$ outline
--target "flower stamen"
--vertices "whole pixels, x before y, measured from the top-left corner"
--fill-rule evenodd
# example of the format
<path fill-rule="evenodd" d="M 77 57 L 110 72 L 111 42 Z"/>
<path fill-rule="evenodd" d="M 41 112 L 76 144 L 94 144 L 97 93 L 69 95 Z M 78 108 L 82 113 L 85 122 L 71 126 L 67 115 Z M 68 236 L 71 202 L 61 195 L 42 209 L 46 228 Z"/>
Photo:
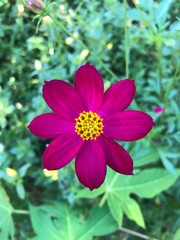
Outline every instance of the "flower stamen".
<path fill-rule="evenodd" d="M 97 137 L 103 133 L 103 129 L 104 125 L 103 124 L 103 120 L 98 114 L 91 111 L 88 112 L 84 111 L 81 113 L 80 113 L 79 117 L 74 120 L 76 120 L 75 131 L 75 132 L 83 138 L 83 140 L 89 140 L 95 139 L 95 141 Z"/>

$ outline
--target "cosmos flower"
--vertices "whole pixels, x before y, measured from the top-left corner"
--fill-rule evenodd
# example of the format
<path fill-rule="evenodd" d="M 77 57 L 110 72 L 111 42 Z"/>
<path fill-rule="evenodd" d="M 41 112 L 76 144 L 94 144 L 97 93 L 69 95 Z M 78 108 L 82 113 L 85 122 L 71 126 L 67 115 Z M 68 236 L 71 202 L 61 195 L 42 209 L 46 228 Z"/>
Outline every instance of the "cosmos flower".
<path fill-rule="evenodd" d="M 107 165 L 115 171 L 122 174 L 129 175 L 133 175 L 133 162 L 131 157 L 125 149 L 113 140 L 126 141 L 134 141 L 145 137 L 150 131 L 154 125 L 152 118 L 144 112 L 132 110 L 125 110 L 131 103 L 135 95 L 135 85 L 133 80 L 126 79 L 113 84 L 104 94 L 104 86 L 102 77 L 95 67 L 87 63 L 79 68 L 75 74 L 74 87 L 62 80 L 57 80 L 45 81 L 43 88 L 43 96 L 47 104 L 53 111 L 53 112 L 40 115 L 33 119 L 28 127 L 33 134 L 41 138 L 45 138 L 54 139 L 48 146 L 45 151 L 42 160 L 44 169 L 51 170 L 59 169 L 69 164 L 75 157 L 75 168 L 78 179 L 83 185 L 91 190 L 100 186 L 104 181 L 106 174 L 106 167 Z"/>

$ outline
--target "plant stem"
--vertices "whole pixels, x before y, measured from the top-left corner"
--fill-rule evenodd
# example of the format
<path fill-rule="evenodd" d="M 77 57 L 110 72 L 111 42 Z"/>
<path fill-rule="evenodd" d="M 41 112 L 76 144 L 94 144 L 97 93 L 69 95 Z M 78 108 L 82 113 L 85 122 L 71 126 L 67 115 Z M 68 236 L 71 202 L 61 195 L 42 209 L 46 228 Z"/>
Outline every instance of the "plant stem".
<path fill-rule="evenodd" d="M 15 209 L 11 212 L 14 214 L 27 214 L 25 215 L 29 214 L 29 211 L 25 210 L 17 210 Z"/>
<path fill-rule="evenodd" d="M 126 74 L 126 78 L 129 78 L 129 55 L 128 40 L 128 35 L 127 20 L 127 2 L 128 1 L 124 0 L 124 25 L 125 41 L 125 64 Z"/>
<path fill-rule="evenodd" d="M 143 239 L 150 240 L 157 240 L 159 239 L 152 238 L 148 236 L 135 231 L 130 230 L 126 228 L 120 227 L 119 230 L 123 232 L 128 233 L 128 234 L 136 236 Z"/>
<path fill-rule="evenodd" d="M 102 207 L 104 204 L 111 189 L 111 187 L 117 179 L 118 175 L 117 173 L 116 173 L 113 178 L 109 186 L 107 186 L 106 191 L 101 200 L 99 204 L 99 207 Z"/>
<path fill-rule="evenodd" d="M 158 41 L 158 39 L 156 43 L 157 49 L 157 55 L 158 71 L 158 89 L 159 95 L 161 100 L 163 100 L 162 85 L 162 83 L 161 85 L 163 75 L 162 70 L 162 62 L 161 64 L 162 60 L 161 47 L 161 45 Z"/>
<path fill-rule="evenodd" d="M 180 73 L 180 63 L 179 63 L 174 74 L 167 87 L 166 96 L 165 94 L 164 99 L 163 103 L 164 101 L 167 106 L 167 104 L 169 94 L 171 91 L 173 87 L 174 83 L 177 79 Z"/>
<path fill-rule="evenodd" d="M 106 191 L 101 200 L 99 204 L 99 207 L 102 207 L 104 204 L 107 198 L 109 192 L 107 191 Z"/>
<path fill-rule="evenodd" d="M 138 5 L 139 4 L 136 4 L 135 0 L 132 0 L 133 3 L 140 15 L 142 19 L 145 26 L 149 29 L 153 36 L 154 36 L 154 35 L 156 32 L 148 21 L 143 14 L 142 10 L 141 9 Z"/>

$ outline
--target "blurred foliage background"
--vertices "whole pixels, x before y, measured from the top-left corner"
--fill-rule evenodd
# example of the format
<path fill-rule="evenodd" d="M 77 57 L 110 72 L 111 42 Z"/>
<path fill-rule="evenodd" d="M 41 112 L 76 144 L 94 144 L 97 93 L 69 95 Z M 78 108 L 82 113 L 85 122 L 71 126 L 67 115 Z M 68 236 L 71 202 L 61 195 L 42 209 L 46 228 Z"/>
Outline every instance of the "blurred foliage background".
<path fill-rule="evenodd" d="M 180 50 L 180 22 L 178 16 L 180 4 L 177 0 L 137 0 L 73 1 L 69 0 L 44 1 L 45 8 L 38 12 L 29 11 L 23 0 L 1 0 L 0 5 L 0 155 L 0 239 L 4 240 L 11 239 L 62 240 L 141 239 L 149 239 L 176 240 L 180 240 L 180 208 L 179 167 L 178 163 L 180 156 L 179 150 L 180 136 L 180 80 L 179 76 L 180 64 L 179 58 Z M 27 125 L 35 116 L 49 111 L 42 97 L 42 87 L 44 80 L 61 79 L 73 83 L 74 74 L 78 67 L 88 61 L 94 65 L 100 72 L 104 79 L 106 89 L 116 81 L 126 78 L 134 79 L 137 89 L 135 101 L 130 105 L 134 109 L 139 109 L 146 112 L 152 116 L 157 125 L 145 139 L 131 143 L 121 143 L 129 152 L 134 160 L 135 166 L 134 176 L 125 176 L 109 171 L 105 182 L 102 187 L 91 192 L 80 185 L 75 175 L 74 168 L 74 162 L 68 166 L 58 171 L 43 171 L 41 167 L 41 158 L 44 150 L 50 141 L 36 138 L 28 132 Z M 162 107 L 158 112 L 157 107 Z"/>

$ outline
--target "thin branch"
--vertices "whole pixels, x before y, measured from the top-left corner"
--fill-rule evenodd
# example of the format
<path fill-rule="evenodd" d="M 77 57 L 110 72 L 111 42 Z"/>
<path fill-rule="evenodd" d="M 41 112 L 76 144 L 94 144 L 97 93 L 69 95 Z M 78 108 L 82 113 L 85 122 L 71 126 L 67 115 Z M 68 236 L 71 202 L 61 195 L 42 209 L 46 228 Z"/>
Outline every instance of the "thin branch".
<path fill-rule="evenodd" d="M 128 1 L 124 0 L 124 27 L 125 41 L 124 39 L 125 43 L 125 62 L 126 74 L 126 78 L 129 78 L 129 53 L 128 38 L 128 33 L 127 18 L 127 2 Z"/>
<path fill-rule="evenodd" d="M 119 230 L 123 232 L 128 233 L 128 234 L 136 236 L 143 239 L 150 240 L 157 240 L 159 239 L 152 238 L 148 236 L 135 231 L 130 230 L 126 228 L 120 227 Z"/>
<path fill-rule="evenodd" d="M 29 214 L 29 211 L 25 210 L 21 210 L 13 209 L 12 212 L 14 214 L 25 214 L 25 215 Z"/>

